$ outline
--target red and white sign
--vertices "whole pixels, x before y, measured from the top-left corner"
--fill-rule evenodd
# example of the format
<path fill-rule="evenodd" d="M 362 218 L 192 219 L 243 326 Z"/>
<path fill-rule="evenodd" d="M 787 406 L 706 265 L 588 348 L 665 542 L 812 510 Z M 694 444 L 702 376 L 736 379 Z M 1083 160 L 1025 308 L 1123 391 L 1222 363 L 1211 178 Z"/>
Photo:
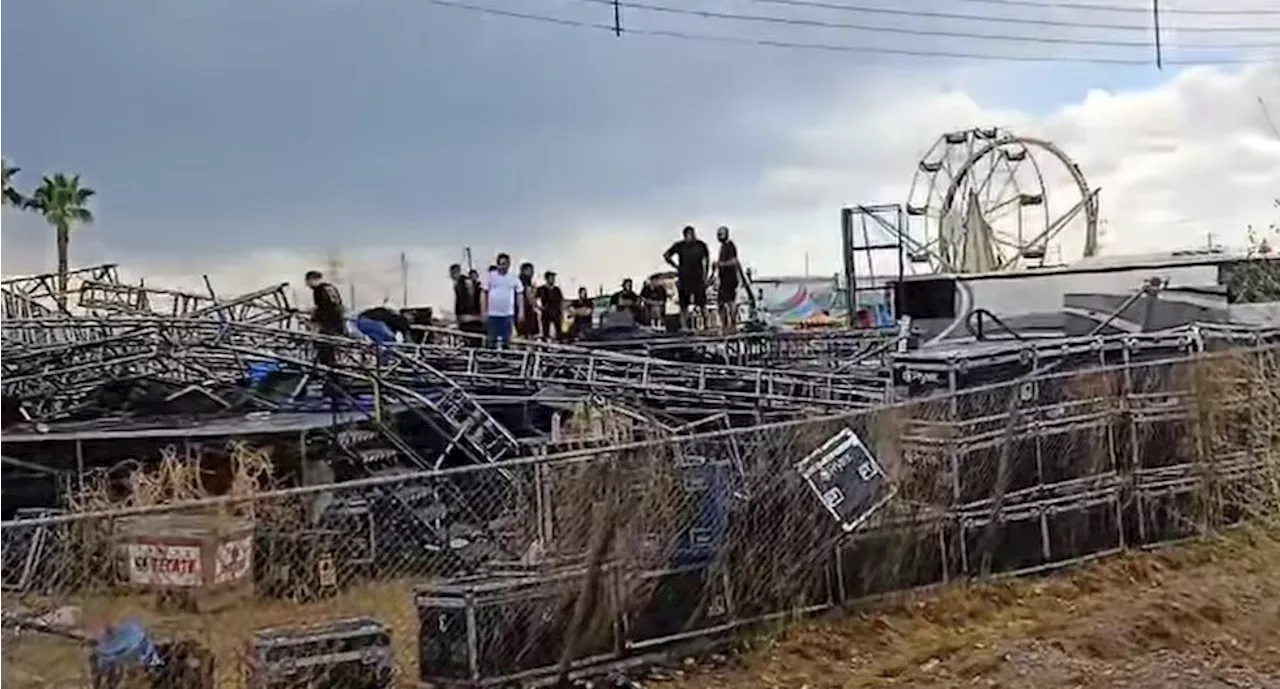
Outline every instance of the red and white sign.
<path fill-rule="evenodd" d="M 203 583 L 201 555 L 201 548 L 196 546 L 135 543 L 128 546 L 129 563 L 128 568 L 130 583 L 142 585 L 173 587 L 198 587 Z"/>
<path fill-rule="evenodd" d="M 239 581 L 249 576 L 252 564 L 252 545 L 251 538 L 247 536 L 240 539 L 225 542 L 219 545 L 215 559 L 215 569 L 214 584 L 219 585 Z"/>

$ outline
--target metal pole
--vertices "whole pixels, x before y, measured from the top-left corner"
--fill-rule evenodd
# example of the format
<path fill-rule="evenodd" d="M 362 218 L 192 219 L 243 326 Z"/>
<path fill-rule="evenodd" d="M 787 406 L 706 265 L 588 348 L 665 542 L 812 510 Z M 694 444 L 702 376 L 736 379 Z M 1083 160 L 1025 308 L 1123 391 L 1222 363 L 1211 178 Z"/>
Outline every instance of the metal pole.
<path fill-rule="evenodd" d="M 841 209 L 841 234 L 844 264 L 844 276 L 846 284 L 847 304 L 847 322 L 850 327 L 854 326 L 855 320 L 853 303 L 854 299 L 854 283 L 856 279 L 856 270 L 854 266 L 853 245 L 853 208 L 846 207 Z"/>
<path fill-rule="evenodd" d="M 1156 64 L 1158 70 L 1162 70 L 1163 66 L 1162 45 L 1161 40 L 1160 17 L 1159 0 L 1152 0 L 1153 20 L 1154 45 Z"/>
<path fill-rule="evenodd" d="M 407 257 L 405 252 L 400 252 L 400 263 L 402 294 L 402 307 L 407 307 L 409 303 L 408 272 L 408 266 Z"/>

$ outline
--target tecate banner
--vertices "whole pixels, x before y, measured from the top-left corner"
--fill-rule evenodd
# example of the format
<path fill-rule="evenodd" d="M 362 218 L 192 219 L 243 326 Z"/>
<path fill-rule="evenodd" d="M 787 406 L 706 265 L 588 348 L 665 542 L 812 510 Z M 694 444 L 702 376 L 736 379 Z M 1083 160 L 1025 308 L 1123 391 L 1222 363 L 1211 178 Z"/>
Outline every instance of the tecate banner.
<path fill-rule="evenodd" d="M 202 574 L 201 547 L 190 546 L 152 544 L 129 544 L 129 579 L 132 584 L 169 587 L 199 587 L 203 580 Z"/>

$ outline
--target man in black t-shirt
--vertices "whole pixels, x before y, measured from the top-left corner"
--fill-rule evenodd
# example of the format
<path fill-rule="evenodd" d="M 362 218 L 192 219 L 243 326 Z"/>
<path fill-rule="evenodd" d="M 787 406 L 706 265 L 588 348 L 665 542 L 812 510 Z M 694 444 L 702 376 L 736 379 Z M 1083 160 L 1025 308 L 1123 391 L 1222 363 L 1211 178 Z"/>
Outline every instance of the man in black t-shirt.
<path fill-rule="evenodd" d="M 671 246 L 663 255 L 663 259 L 677 270 L 677 288 L 682 327 L 690 328 L 688 308 L 691 303 L 696 309 L 702 323 L 706 318 L 706 293 L 709 270 L 709 252 L 705 243 L 697 239 L 695 229 L 691 226 L 686 226 L 683 231 L 682 239 Z"/>
<path fill-rule="evenodd" d="M 311 316 L 312 324 L 319 333 L 326 335 L 346 335 L 345 308 L 340 294 L 336 287 L 325 281 L 321 272 L 313 270 L 305 273 L 305 282 L 312 289 L 313 309 Z M 334 365 L 336 358 L 333 346 L 329 344 L 316 345 L 317 360 L 324 365 Z"/>
<path fill-rule="evenodd" d="M 722 329 L 727 333 L 736 328 L 736 294 L 740 280 L 740 265 L 736 245 L 729 237 L 729 228 L 722 226 L 717 229 L 717 238 L 719 242 L 719 250 L 718 259 L 712 269 L 713 276 L 718 274 L 717 302 Z"/>
<path fill-rule="evenodd" d="M 471 275 L 463 276 L 460 264 L 452 264 L 449 269 L 449 273 L 452 284 L 454 296 L 454 311 L 460 331 L 480 335 L 484 333 L 484 324 L 481 312 L 480 290 L 477 276 L 473 270 Z"/>
<path fill-rule="evenodd" d="M 540 310 L 540 318 L 542 337 L 547 340 L 558 340 L 562 339 L 564 297 L 560 288 L 556 283 L 556 273 L 548 270 L 544 275 L 545 284 L 537 287 L 535 294 L 537 303 Z"/>
<path fill-rule="evenodd" d="M 650 277 L 642 287 L 640 294 L 644 309 L 644 317 L 643 324 L 657 326 L 662 326 L 668 295 L 664 286 L 657 279 Z"/>
<path fill-rule="evenodd" d="M 525 262 L 520 265 L 518 277 L 523 288 L 521 298 L 524 302 L 522 311 L 523 317 L 516 321 L 516 331 L 523 338 L 532 339 L 537 337 L 539 332 L 539 319 L 536 306 L 536 294 L 534 285 L 535 267 L 532 262 Z"/>
<path fill-rule="evenodd" d="M 578 298 L 570 304 L 571 326 L 570 324 L 569 339 L 574 340 L 579 338 L 592 327 L 594 307 L 594 301 L 585 287 L 580 287 L 577 294 Z"/>
<path fill-rule="evenodd" d="M 610 299 L 610 305 L 615 312 L 629 312 L 638 322 L 640 311 L 640 298 L 633 288 L 633 281 L 629 278 L 622 281 L 620 290 L 612 295 Z"/>

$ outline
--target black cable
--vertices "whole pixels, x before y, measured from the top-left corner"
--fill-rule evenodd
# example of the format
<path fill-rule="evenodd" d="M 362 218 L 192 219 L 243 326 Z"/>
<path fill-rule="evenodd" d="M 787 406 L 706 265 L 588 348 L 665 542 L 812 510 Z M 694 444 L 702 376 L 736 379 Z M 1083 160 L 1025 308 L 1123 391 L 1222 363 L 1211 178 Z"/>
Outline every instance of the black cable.
<path fill-rule="evenodd" d="M 1151 32 L 1150 23 L 1130 24 L 1121 24 L 1105 22 L 1084 22 L 1061 19 L 1041 19 L 1025 17 L 1011 17 L 971 14 L 961 14 L 934 11 L 872 6 L 826 0 L 743 0 L 747 2 L 847 12 L 919 18 L 940 19 L 1019 25 L 1030 25 L 1122 31 Z M 1179 33 L 1239 33 L 1280 31 L 1280 26 L 1252 26 L 1194 27 L 1179 27 Z M 1000 0 L 1010 2 L 1015 0 Z M 1145 12 L 1151 11 L 1146 7 Z"/>
<path fill-rule="evenodd" d="M 1047 2 L 1040 0 L 952 0 L 958 2 L 1004 6 L 1119 13 L 1124 14 L 1147 14 L 1151 11 L 1148 6 L 1136 5 L 1127 6 L 1068 2 Z M 1280 16 L 1280 9 L 1260 8 L 1217 9 L 1199 8 L 1162 8 L 1161 13 L 1167 15 L 1249 17 L 1260 16 Z"/>
<path fill-rule="evenodd" d="M 623 34 L 666 38 L 729 45 L 794 49 L 821 52 L 892 55 L 908 57 L 1034 63 L 1063 63 L 1119 65 L 1149 65 L 1149 60 L 1080 56 L 1020 55 L 943 51 L 910 50 L 867 46 L 777 40 L 736 36 L 727 36 L 668 30 L 623 28 Z M 424 0 L 427 4 L 481 14 L 511 18 L 576 28 L 592 29 L 614 33 L 614 26 L 540 14 L 514 11 L 474 4 L 465 0 Z M 1259 63 L 1258 59 L 1230 58 L 1177 61 L 1166 61 L 1165 65 L 1238 65 Z"/>
<path fill-rule="evenodd" d="M 863 24 L 834 22 L 796 17 L 783 17 L 736 13 L 698 10 L 639 2 L 612 0 L 578 0 L 589 3 L 608 5 L 637 10 L 702 18 L 784 25 L 918 36 L 1012 42 L 1019 42 L 1148 49 L 1154 45 L 1151 41 L 1124 41 L 1062 37 L 1058 36 L 1021 36 L 1006 34 L 978 33 L 889 26 L 872 26 Z M 1280 41 L 1271 43 L 1221 44 L 1163 44 L 1166 48 L 1235 50 L 1280 48 Z"/>

